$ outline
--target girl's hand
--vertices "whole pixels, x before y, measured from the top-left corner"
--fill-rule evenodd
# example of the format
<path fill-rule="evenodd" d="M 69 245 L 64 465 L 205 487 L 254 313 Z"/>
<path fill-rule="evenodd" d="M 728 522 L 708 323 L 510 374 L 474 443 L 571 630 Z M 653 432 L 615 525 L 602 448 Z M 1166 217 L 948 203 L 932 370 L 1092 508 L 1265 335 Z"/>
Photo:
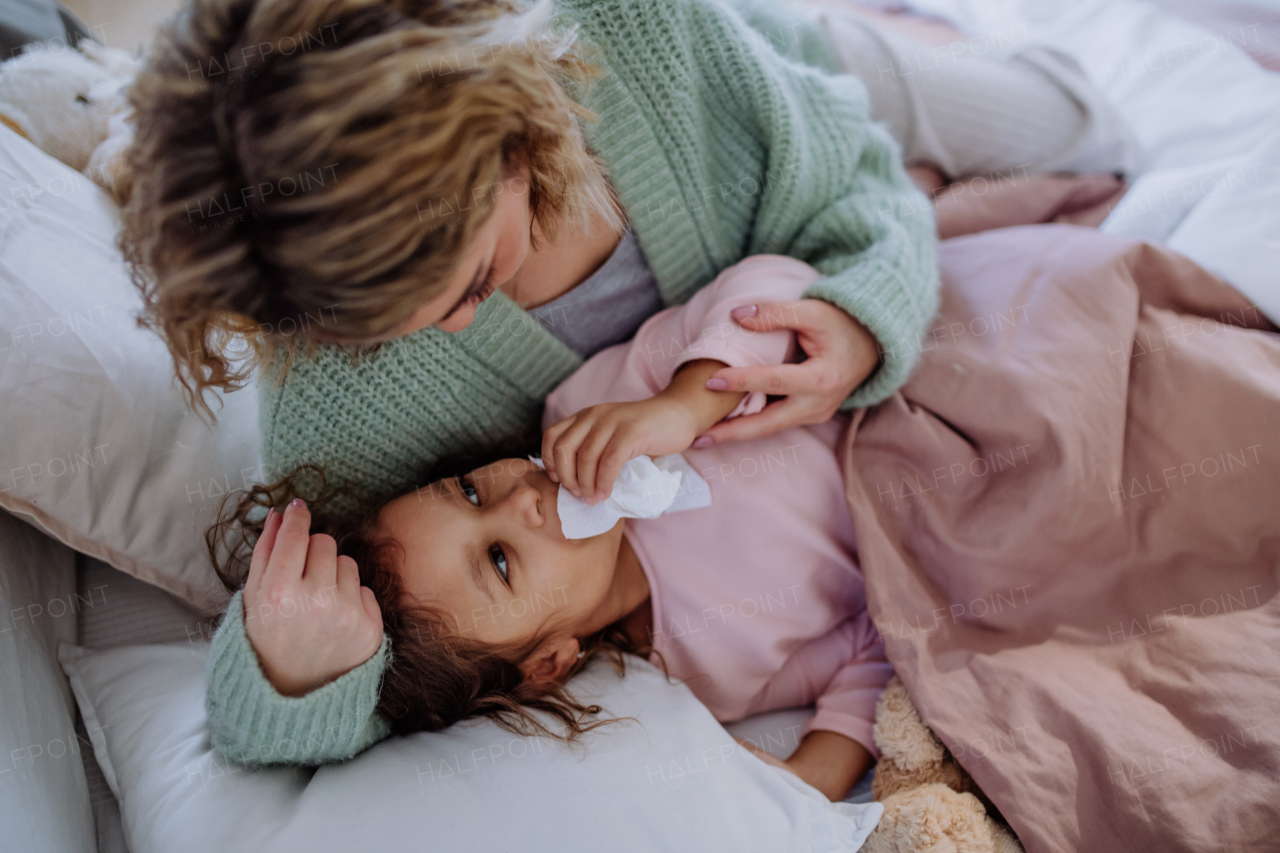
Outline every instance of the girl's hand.
<path fill-rule="evenodd" d="M 766 436 L 791 427 L 823 422 L 834 416 L 842 402 L 871 375 L 880 362 L 877 341 L 864 326 L 841 309 L 815 298 L 795 301 L 762 303 L 733 310 L 732 317 L 751 332 L 790 329 L 797 331 L 798 342 L 809 358 L 800 364 L 719 369 L 707 383 L 708 389 L 763 393 L 786 398 L 770 404 L 756 414 L 717 423 L 704 434 L 717 442 L 747 439 Z"/>
<path fill-rule="evenodd" d="M 283 696 L 300 696 L 325 684 L 365 662 L 378 650 L 382 640 L 382 617 L 372 590 L 361 586 L 357 565 L 349 556 L 338 557 L 335 539 L 324 534 L 309 535 L 310 513 L 300 499 L 287 507 L 283 515 L 271 511 L 255 546 L 243 597 L 246 634 L 270 683 Z"/>
<path fill-rule="evenodd" d="M 796 775 L 821 792 L 832 802 L 843 801 L 875 761 L 869 751 L 858 742 L 838 733 L 822 730 L 815 730 L 808 733 L 785 763 Z"/>
<path fill-rule="evenodd" d="M 779 759 L 747 740 L 735 738 L 739 744 L 766 763 L 792 773 L 822 793 L 832 802 L 841 802 L 870 768 L 874 762 L 869 752 L 859 743 L 836 733 L 818 730 L 808 733 L 795 752 L 786 760 Z"/>
<path fill-rule="evenodd" d="M 586 408 L 548 428 L 543 435 L 542 459 L 551 478 L 591 505 L 607 499 L 622 468 L 628 461 L 642 455 L 658 456 L 683 451 L 691 445 L 701 429 L 697 413 L 677 399 L 660 395 L 644 401 L 600 404 Z"/>
<path fill-rule="evenodd" d="M 797 775 L 795 769 L 784 761 L 761 749 L 749 740 L 735 737 L 735 740 L 744 748 L 766 763 Z"/>

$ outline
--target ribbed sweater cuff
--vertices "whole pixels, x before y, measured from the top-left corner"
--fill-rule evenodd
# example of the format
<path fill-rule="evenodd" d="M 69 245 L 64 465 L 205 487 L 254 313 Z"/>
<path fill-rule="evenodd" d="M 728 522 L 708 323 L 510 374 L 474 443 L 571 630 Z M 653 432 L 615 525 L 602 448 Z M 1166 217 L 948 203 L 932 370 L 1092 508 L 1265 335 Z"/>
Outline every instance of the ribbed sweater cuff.
<path fill-rule="evenodd" d="M 287 697 L 278 693 L 266 678 L 245 632 L 241 591 L 236 593 L 229 605 L 225 619 L 213 637 L 207 667 L 207 709 L 211 741 L 216 750 L 230 760 L 250 766 L 275 764 L 314 765 L 347 760 L 388 735 L 388 726 L 376 710 L 380 681 L 390 656 L 390 640 L 385 634 L 380 648 L 368 661 L 332 682 L 301 697 Z"/>
<path fill-rule="evenodd" d="M 838 306 L 860 321 L 876 339 L 883 359 L 880 367 L 844 401 L 839 409 L 846 410 L 870 406 L 885 400 L 906 382 L 918 359 L 923 334 L 938 305 L 937 281 L 916 283 L 914 288 L 904 281 L 902 270 L 878 260 L 861 264 L 841 274 L 821 279 L 805 290 L 804 297 L 821 299 Z"/>

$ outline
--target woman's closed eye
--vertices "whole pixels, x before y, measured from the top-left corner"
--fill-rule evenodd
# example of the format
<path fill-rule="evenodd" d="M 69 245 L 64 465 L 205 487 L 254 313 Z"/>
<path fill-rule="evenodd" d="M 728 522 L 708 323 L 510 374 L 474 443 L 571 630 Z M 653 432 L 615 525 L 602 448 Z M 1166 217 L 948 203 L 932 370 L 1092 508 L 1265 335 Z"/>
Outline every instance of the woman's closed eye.
<path fill-rule="evenodd" d="M 443 319 L 447 320 L 460 311 L 472 306 L 477 305 L 489 297 L 494 290 L 493 275 L 493 270 L 491 266 L 482 283 L 471 285 L 455 305 Z"/>
<path fill-rule="evenodd" d="M 468 294 L 465 305 L 478 304 L 488 298 L 494 290 L 493 271 L 491 267 L 484 281 L 479 288 L 473 290 Z"/>
<path fill-rule="evenodd" d="M 506 555 L 501 545 L 496 543 L 489 546 L 487 553 L 491 563 L 505 584 L 509 586 L 508 573 L 508 563 Z M 458 478 L 458 485 L 460 490 L 476 507 L 481 505 L 478 491 L 468 474 Z"/>

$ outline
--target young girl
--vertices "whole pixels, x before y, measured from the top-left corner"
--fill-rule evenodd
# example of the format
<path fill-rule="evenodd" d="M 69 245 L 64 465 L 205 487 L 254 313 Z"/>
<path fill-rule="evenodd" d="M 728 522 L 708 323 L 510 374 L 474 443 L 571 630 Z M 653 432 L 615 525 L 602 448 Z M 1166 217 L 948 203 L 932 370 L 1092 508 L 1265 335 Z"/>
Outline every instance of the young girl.
<path fill-rule="evenodd" d="M 364 709 L 362 749 L 390 731 L 437 730 L 465 717 L 494 716 L 523 731 L 538 727 L 526 707 L 555 713 L 573 734 L 591 727 L 563 683 L 602 647 L 644 653 L 681 681 L 722 721 L 817 701 L 817 710 L 787 766 L 834 801 L 844 798 L 877 755 L 871 733 L 876 698 L 893 672 L 868 615 L 835 450 L 845 419 L 784 430 L 764 439 L 691 448 L 694 439 L 719 420 L 760 410 L 765 395 L 708 390 L 705 380 L 719 368 L 794 362 L 798 349 L 791 331 L 748 334 L 730 319 L 735 308 L 796 297 L 820 274 L 804 263 L 781 256 L 754 256 L 726 270 L 684 306 L 663 310 L 643 324 L 632 341 L 599 352 L 548 397 L 542 448 L 546 471 L 522 459 L 510 458 L 397 497 L 355 524 L 328 525 L 344 555 L 337 577 L 317 581 L 341 586 L 366 580 L 377 600 L 389 638 L 376 658 L 321 689 L 346 697 L 328 704 Z M 626 519 L 599 536 L 566 540 L 556 505 L 560 486 L 581 493 L 604 492 L 628 458 L 682 452 L 711 488 L 712 505 L 646 519 Z M 230 707 L 209 707 L 214 744 L 231 758 L 271 761 L 266 754 L 247 756 L 243 732 L 272 726 L 281 695 L 268 702 L 249 701 L 264 678 L 243 638 L 242 620 L 256 620 L 236 596 L 216 640 L 209 673 L 234 699 Z M 266 519 L 247 582 L 267 590 L 302 565 L 285 556 L 284 538 L 305 542 L 312 518 L 299 502 Z M 363 671 L 384 666 L 388 643 L 393 654 L 380 692 L 366 693 Z M 312 725 L 351 725 L 353 721 L 328 717 Z M 254 501 L 243 500 L 237 517 L 244 518 Z"/>

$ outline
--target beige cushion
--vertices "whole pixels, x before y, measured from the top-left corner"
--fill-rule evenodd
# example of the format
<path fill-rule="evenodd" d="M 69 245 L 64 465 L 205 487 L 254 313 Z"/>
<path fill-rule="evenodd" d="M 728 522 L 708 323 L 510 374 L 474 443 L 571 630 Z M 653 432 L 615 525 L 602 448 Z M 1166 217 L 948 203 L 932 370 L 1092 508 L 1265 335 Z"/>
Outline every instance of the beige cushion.
<path fill-rule="evenodd" d="M 8 129 L 0 128 L 0 401 L 0 507 L 25 518 L 60 541 L 206 609 L 225 600 L 204 552 L 203 532 L 215 518 L 222 495 L 261 477 L 256 394 L 250 389 L 222 397 L 217 428 L 210 428 L 186 408 L 173 380 L 173 365 L 160 339 L 135 324 L 141 299 L 130 281 L 116 243 L 119 213 L 108 196 L 88 179 L 46 155 Z"/>

